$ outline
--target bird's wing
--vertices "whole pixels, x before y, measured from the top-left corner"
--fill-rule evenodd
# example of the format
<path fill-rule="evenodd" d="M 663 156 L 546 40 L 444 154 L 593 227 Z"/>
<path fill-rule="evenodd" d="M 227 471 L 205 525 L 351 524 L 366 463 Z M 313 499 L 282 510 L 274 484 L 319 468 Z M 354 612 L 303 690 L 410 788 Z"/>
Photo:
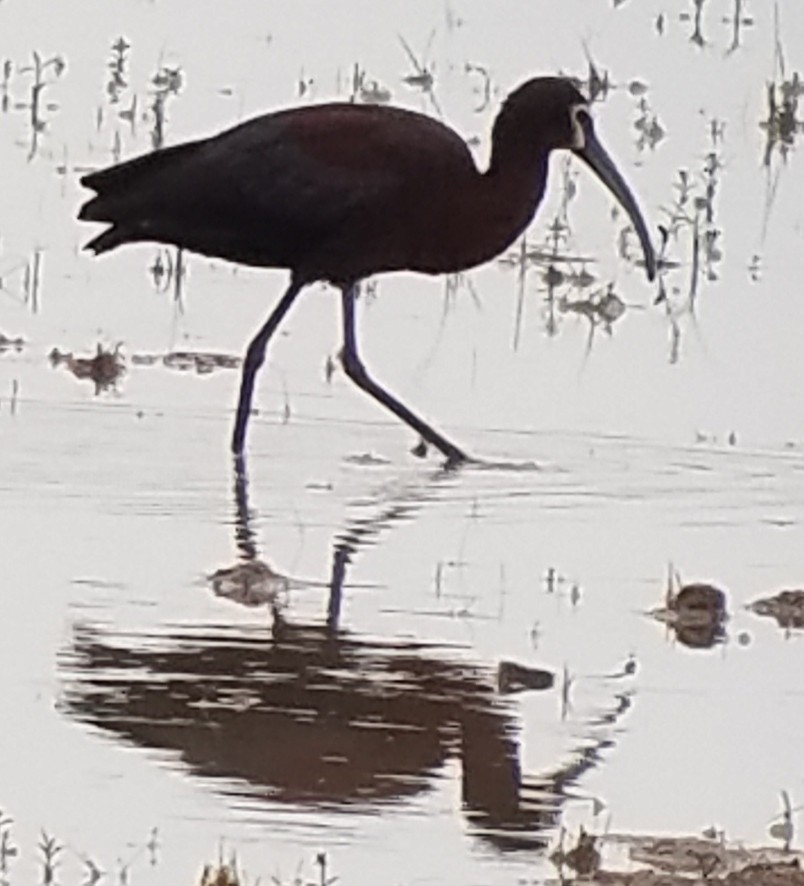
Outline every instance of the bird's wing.
<path fill-rule="evenodd" d="M 337 104 L 307 107 L 255 119 L 205 142 L 198 153 L 198 162 L 216 189 L 214 200 L 222 208 L 236 213 L 246 211 L 262 217 L 274 217 L 284 225 L 327 229 L 365 212 L 376 213 L 378 207 L 391 206 L 409 197 L 410 188 L 424 186 L 429 178 L 437 178 L 446 157 L 453 162 L 456 155 L 469 166 L 473 163 L 462 140 L 449 129 L 425 116 L 386 107 Z"/>
<path fill-rule="evenodd" d="M 320 257 L 308 269 L 311 274 L 327 273 L 352 244 L 364 247 L 365 264 L 335 269 L 339 272 L 360 274 L 378 266 L 399 267 L 412 252 L 409 241 L 427 218 L 428 197 L 458 168 L 475 168 L 461 138 L 440 123 L 422 115 L 383 107 L 336 104 L 306 107 L 255 118 L 211 138 L 179 145 L 85 176 L 81 182 L 98 192 L 81 210 L 81 219 L 110 222 L 112 228 L 88 244 L 99 252 L 131 240 L 153 239 L 176 243 L 204 253 L 252 263 L 300 269 L 314 254 Z"/>

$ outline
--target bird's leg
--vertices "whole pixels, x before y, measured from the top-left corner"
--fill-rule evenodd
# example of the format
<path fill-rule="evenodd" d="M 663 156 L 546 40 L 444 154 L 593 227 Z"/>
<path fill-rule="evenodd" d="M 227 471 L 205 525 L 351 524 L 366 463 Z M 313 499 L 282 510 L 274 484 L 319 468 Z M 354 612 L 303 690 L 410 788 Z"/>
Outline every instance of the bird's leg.
<path fill-rule="evenodd" d="M 247 426 L 250 414 L 254 383 L 257 372 L 264 362 L 267 344 L 304 284 L 291 278 L 291 283 L 279 302 L 261 329 L 249 344 L 243 364 L 240 391 L 235 424 L 231 444 L 232 452 L 238 455 L 243 451 Z"/>
<path fill-rule="evenodd" d="M 341 357 L 344 369 L 348 377 L 362 389 L 378 401 L 411 427 L 428 443 L 435 447 L 446 457 L 448 466 L 455 466 L 472 460 L 466 454 L 411 411 L 370 377 L 362 362 L 358 352 L 355 331 L 355 301 L 358 290 L 357 284 L 342 288 L 344 346 Z"/>

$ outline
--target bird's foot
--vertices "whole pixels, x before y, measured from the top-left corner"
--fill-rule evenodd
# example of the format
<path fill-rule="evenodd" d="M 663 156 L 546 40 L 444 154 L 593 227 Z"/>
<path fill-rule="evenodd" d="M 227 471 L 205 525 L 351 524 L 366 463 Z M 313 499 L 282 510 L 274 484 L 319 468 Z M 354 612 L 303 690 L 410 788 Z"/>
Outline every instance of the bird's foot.
<path fill-rule="evenodd" d="M 464 453 L 461 449 L 449 443 L 445 443 L 436 447 L 446 458 L 444 465 L 445 470 L 453 470 L 463 466 L 477 461 Z M 429 452 L 429 445 L 422 437 L 417 444 L 411 450 L 411 454 L 418 458 L 425 458 Z"/>

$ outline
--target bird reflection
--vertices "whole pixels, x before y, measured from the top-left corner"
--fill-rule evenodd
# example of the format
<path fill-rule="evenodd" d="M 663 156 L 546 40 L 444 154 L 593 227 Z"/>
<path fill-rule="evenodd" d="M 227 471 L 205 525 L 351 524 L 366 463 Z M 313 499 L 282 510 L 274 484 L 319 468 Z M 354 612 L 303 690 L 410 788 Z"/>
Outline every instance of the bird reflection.
<path fill-rule="evenodd" d="M 302 623 L 277 607 L 272 626 L 170 626 L 139 636 L 89 625 L 78 626 L 60 663 L 66 681 L 60 705 L 69 716 L 114 734 L 120 740 L 180 761 L 189 772 L 237 802 L 264 803 L 274 811 L 286 803 L 318 810 L 341 809 L 380 814 L 432 788 L 451 760 L 460 761 L 463 812 L 476 836 L 503 850 L 545 847 L 572 785 L 585 770 L 597 764 L 604 748 L 613 742 L 611 727 L 628 707 L 620 696 L 611 710 L 595 713 L 561 763 L 539 777 L 522 771 L 515 696 L 500 693 L 495 667 L 472 661 L 467 650 L 415 640 L 358 635 L 341 625 L 341 606 L 350 563 L 363 546 L 377 543 L 385 530 L 415 514 L 451 477 L 441 473 L 425 486 L 380 504 L 373 515 L 351 521 L 335 539 L 326 611 L 320 622 Z M 239 461 L 234 474 L 235 538 L 243 566 L 260 562 L 244 463 Z M 540 692 L 552 686 L 552 675 L 545 671 L 527 690 Z"/>

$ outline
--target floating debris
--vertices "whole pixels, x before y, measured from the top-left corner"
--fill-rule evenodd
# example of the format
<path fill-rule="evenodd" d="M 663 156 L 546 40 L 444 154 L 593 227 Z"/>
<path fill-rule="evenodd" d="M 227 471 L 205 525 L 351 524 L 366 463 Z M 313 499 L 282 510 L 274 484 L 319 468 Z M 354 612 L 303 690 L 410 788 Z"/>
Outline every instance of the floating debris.
<path fill-rule="evenodd" d="M 286 576 L 277 572 L 264 561 L 255 557 L 242 560 L 232 566 L 219 569 L 206 577 L 215 595 L 250 608 L 266 605 L 270 606 L 275 617 L 279 617 L 289 591 L 310 588 L 329 588 L 329 583 Z"/>
<path fill-rule="evenodd" d="M 11 350 L 17 351 L 17 352 L 21 351 L 25 343 L 24 339 L 21 337 L 12 338 L 0 332 L 0 353 Z"/>
<path fill-rule="evenodd" d="M 641 81 L 634 79 L 627 84 L 627 90 L 632 97 L 640 97 L 646 94 L 648 90 L 648 86 Z"/>
<path fill-rule="evenodd" d="M 498 691 L 502 694 L 509 694 L 529 690 L 543 690 L 552 688 L 556 677 L 550 672 L 542 669 L 525 666 L 509 661 L 499 662 L 497 678 Z"/>
<path fill-rule="evenodd" d="M 724 592 L 712 585 L 704 583 L 693 583 L 682 587 L 675 596 L 670 603 L 670 608 L 682 618 L 694 618 L 699 614 L 708 619 L 725 617 L 726 611 L 726 598 Z"/>
<path fill-rule="evenodd" d="M 363 453 L 346 456 L 344 459 L 345 463 L 361 466 L 384 466 L 390 464 L 390 460 L 380 456 L 370 453 Z"/>
<path fill-rule="evenodd" d="M 687 886 L 704 883 L 714 886 L 804 886 L 804 872 L 801 868 L 802 854 L 769 847 L 751 848 L 727 845 L 724 832 L 710 829 L 711 839 L 694 836 L 665 837 L 607 833 L 601 836 L 591 835 L 582 826 L 576 846 L 564 853 L 562 844 L 549 857 L 560 873 L 566 867 L 578 875 L 577 881 L 585 880 L 610 886 Z M 616 844 L 623 848 L 631 862 L 644 866 L 638 870 L 625 871 L 615 869 L 623 862 L 613 857 L 611 869 L 607 863 L 608 849 Z"/>
<path fill-rule="evenodd" d="M 276 572 L 263 561 L 255 559 L 239 563 L 233 566 L 219 569 L 207 577 L 216 596 L 222 597 L 247 607 L 256 607 L 264 605 L 274 605 L 280 596 L 284 595 L 290 589 L 290 579 Z"/>
<path fill-rule="evenodd" d="M 795 590 L 782 590 L 771 597 L 758 599 L 748 604 L 747 609 L 756 614 L 763 616 L 769 616 L 775 619 L 780 627 L 786 629 L 804 629 L 804 590 Z"/>
<path fill-rule="evenodd" d="M 392 92 L 376 80 L 371 80 L 361 84 L 359 95 L 361 102 L 368 104 L 386 104 L 390 102 L 392 98 Z"/>
<path fill-rule="evenodd" d="M 720 832 L 719 839 L 708 840 L 697 837 L 645 837 L 627 836 L 615 839 L 628 845 L 630 859 L 668 873 L 648 876 L 649 872 L 606 876 L 605 882 L 615 884 L 643 884 L 647 886 L 678 886 L 702 880 L 708 884 L 728 884 L 734 886 L 804 886 L 804 873 L 801 869 L 801 854 L 770 848 L 748 848 L 727 846 Z M 691 875 L 702 879 L 690 880 Z"/>
<path fill-rule="evenodd" d="M 366 71 L 355 63 L 353 70 L 350 101 L 359 101 L 366 104 L 384 105 L 390 102 L 392 98 L 392 93 L 388 88 L 375 79 L 368 79 Z"/>
<path fill-rule="evenodd" d="M 673 569 L 671 564 L 665 602 L 665 606 L 653 610 L 648 614 L 671 627 L 680 642 L 691 648 L 709 648 L 723 640 L 725 636 L 725 623 L 728 617 L 725 593 L 713 585 L 706 583 L 694 583 L 682 585 L 679 575 Z M 678 590 L 673 590 L 674 580 Z"/>
<path fill-rule="evenodd" d="M 205 352 L 184 351 L 186 352 L 172 352 L 163 356 L 162 361 L 164 366 L 181 370 L 194 370 L 199 374 L 207 374 L 219 368 L 230 369 L 238 369 L 241 364 L 241 359 L 233 355 Z"/>
<path fill-rule="evenodd" d="M 707 878 L 714 873 L 723 873 L 726 869 L 726 850 L 719 840 L 696 837 L 669 837 L 640 840 L 630 847 L 629 855 L 631 859 L 661 870 L 675 873 L 696 874 Z"/>
<path fill-rule="evenodd" d="M 49 354 L 50 363 L 55 367 L 63 365 L 78 379 L 89 379 L 94 382 L 96 394 L 114 387 L 117 381 L 125 371 L 125 365 L 119 350 L 119 344 L 111 351 L 105 351 L 99 343 L 94 357 L 75 357 L 71 352 L 65 353 L 54 347 Z"/>
<path fill-rule="evenodd" d="M 565 866 L 587 880 L 594 876 L 600 867 L 601 855 L 597 847 L 598 837 L 588 833 L 581 825 L 577 843 L 573 848 L 564 853 L 562 844 L 550 855 L 550 861 L 557 867 L 560 873 Z"/>
<path fill-rule="evenodd" d="M 130 359 L 131 365 L 142 366 L 151 366 L 161 362 L 163 359 L 163 355 L 151 354 L 133 354 Z"/>
<path fill-rule="evenodd" d="M 222 353 L 187 351 L 177 351 L 164 354 L 154 354 L 142 353 L 132 355 L 131 360 L 132 365 L 145 366 L 163 365 L 168 368 L 184 371 L 194 371 L 199 374 L 208 374 L 217 369 L 238 369 L 242 361 L 239 357 Z"/>

